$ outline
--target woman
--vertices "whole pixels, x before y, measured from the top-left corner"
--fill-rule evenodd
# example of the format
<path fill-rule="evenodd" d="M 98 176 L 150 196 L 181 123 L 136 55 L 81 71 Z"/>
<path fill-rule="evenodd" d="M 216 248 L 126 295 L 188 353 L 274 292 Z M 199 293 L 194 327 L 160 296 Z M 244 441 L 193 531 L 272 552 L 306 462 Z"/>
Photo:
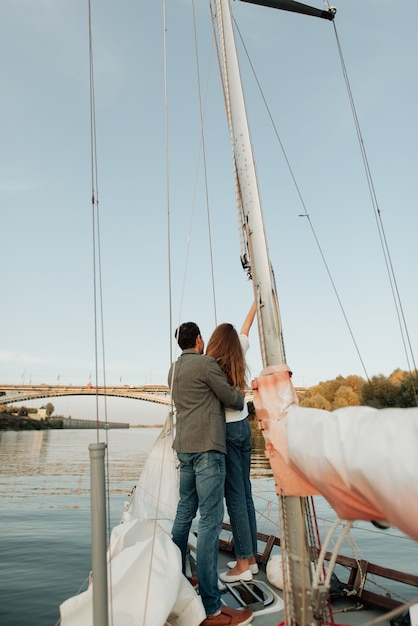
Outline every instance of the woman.
<path fill-rule="evenodd" d="M 225 408 L 226 426 L 226 444 L 227 448 L 226 467 L 225 497 L 231 525 L 237 560 L 229 563 L 230 571 L 218 575 L 222 582 L 234 582 L 239 580 L 252 581 L 252 575 L 259 571 L 256 561 L 257 545 L 257 534 L 255 510 L 251 492 L 250 471 L 252 446 L 251 441 L 251 430 L 248 420 L 248 408 L 245 402 L 243 411 Z M 246 369 L 245 355 L 249 346 L 248 335 L 256 313 L 256 305 L 254 302 L 245 319 L 239 336 L 232 324 L 225 323 L 216 327 L 208 343 L 206 354 L 216 359 L 230 384 L 243 392 L 246 386 Z"/>

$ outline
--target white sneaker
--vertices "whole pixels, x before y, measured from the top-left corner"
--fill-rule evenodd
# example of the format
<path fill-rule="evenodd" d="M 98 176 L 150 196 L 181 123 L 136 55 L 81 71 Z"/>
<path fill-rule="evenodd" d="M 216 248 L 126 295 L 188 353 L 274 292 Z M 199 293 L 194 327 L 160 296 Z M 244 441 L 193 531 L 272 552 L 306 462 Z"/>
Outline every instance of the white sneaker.
<path fill-rule="evenodd" d="M 230 583 L 239 581 L 250 582 L 252 579 L 252 573 L 249 569 L 235 575 L 228 572 L 222 573 L 218 575 L 219 580 L 226 583 Z"/>
<path fill-rule="evenodd" d="M 255 564 L 249 564 L 249 569 L 251 572 L 251 573 L 255 575 L 256 574 L 260 571 L 259 570 L 257 563 L 253 563 Z M 231 561 L 227 563 L 228 568 L 232 569 L 233 568 L 236 566 L 237 562 L 235 561 Z"/>

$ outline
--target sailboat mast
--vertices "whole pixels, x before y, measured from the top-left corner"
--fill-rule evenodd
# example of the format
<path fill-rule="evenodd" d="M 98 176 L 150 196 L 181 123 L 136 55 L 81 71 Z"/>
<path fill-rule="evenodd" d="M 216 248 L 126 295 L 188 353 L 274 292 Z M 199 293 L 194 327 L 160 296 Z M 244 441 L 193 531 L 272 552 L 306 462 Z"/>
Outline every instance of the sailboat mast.
<path fill-rule="evenodd" d="M 236 185 L 237 202 L 248 256 L 243 259 L 243 264 L 252 278 L 256 302 L 263 366 L 286 364 L 286 360 L 275 280 L 269 256 L 255 165 L 237 54 L 229 0 L 216 0 L 216 16 L 221 53 L 224 94 L 232 148 Z M 320 624 L 321 620 L 313 606 L 310 550 L 306 521 L 306 499 L 292 496 L 280 496 L 280 518 L 282 554 L 287 554 L 284 569 L 284 590 L 286 623 L 294 625 L 303 626 Z"/>
<path fill-rule="evenodd" d="M 269 257 L 256 172 L 247 117 L 233 30 L 229 0 L 216 0 L 218 30 L 223 66 L 223 80 L 228 121 L 230 131 L 237 190 L 237 201 L 241 210 L 242 220 L 241 226 L 247 243 L 249 268 L 254 288 L 257 306 L 259 330 L 263 364 L 265 366 L 285 363 L 285 352 L 275 282 Z"/>

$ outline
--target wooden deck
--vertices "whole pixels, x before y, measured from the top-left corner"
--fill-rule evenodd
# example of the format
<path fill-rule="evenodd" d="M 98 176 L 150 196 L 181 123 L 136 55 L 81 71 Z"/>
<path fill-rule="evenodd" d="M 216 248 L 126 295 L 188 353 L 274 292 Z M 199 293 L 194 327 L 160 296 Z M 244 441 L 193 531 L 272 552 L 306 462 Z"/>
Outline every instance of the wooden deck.
<path fill-rule="evenodd" d="M 374 576 L 384 580 L 395 581 L 411 587 L 418 588 L 418 576 L 378 565 L 364 560 L 359 560 L 339 554 L 335 562 L 348 570 L 348 579 L 342 582 L 345 588 L 352 592 L 349 597 L 353 604 L 360 603 L 365 606 L 379 609 L 385 611 L 389 611 L 400 607 L 403 603 L 383 593 L 376 593 L 366 589 L 367 577 Z M 264 551 L 257 555 L 257 563 L 262 566 L 266 565 L 274 546 L 280 547 L 280 540 L 277 536 L 258 533 L 258 540 L 265 545 Z M 234 553 L 233 539 L 228 541 L 220 539 L 220 549 L 225 552 Z M 227 531 L 231 531 L 231 525 L 224 523 L 222 528 Z M 325 556 L 326 561 L 330 561 L 332 554 L 328 551 Z"/>

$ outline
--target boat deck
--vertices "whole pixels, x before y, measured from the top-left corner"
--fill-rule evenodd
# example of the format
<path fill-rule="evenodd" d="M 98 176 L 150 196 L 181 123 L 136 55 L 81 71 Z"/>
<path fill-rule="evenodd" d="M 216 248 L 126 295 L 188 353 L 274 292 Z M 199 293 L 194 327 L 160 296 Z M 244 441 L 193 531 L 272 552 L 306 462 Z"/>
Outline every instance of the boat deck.
<path fill-rule="evenodd" d="M 241 608 L 241 602 L 245 602 L 254 612 L 253 622 L 254 626 L 278 626 L 284 619 L 282 592 L 270 584 L 266 575 L 265 567 L 261 564 L 258 574 L 253 576 L 253 583 L 235 583 L 223 586 L 223 602 L 233 608 Z M 364 605 L 348 597 L 333 600 L 332 607 L 334 623 L 355 626 L 359 626 L 384 615 L 384 610 Z M 227 563 L 231 558 L 231 554 L 220 550 L 219 557 L 219 571 L 227 571 Z M 264 594 L 265 605 L 256 597 L 261 595 L 260 591 Z M 385 626 L 390 624 L 389 619 L 379 622 Z"/>
<path fill-rule="evenodd" d="M 265 546 L 264 552 L 258 555 L 259 573 L 254 575 L 252 583 L 235 583 L 222 586 L 224 603 L 233 608 L 239 608 L 246 605 L 254 611 L 253 626 L 276 626 L 284 622 L 282 591 L 271 584 L 266 576 L 266 564 L 274 547 L 279 545 L 280 540 L 276 537 L 259 536 Z M 364 598 L 354 593 L 348 596 L 332 598 L 332 611 L 334 623 L 355 626 L 363 625 L 380 617 L 379 623 L 389 626 L 390 622 L 383 615 L 400 603 L 396 603 L 387 596 L 378 596 L 363 589 L 361 593 Z M 221 539 L 218 563 L 218 572 L 227 571 L 227 562 L 234 558 L 232 541 Z M 357 573 L 356 564 L 351 563 L 345 564 L 350 570 L 349 581 L 354 581 Z M 387 605 L 383 607 L 377 605 L 378 602 L 385 604 L 387 600 Z M 225 530 L 229 530 L 229 525 L 224 525 Z M 370 564 L 373 570 L 374 565 Z"/>

